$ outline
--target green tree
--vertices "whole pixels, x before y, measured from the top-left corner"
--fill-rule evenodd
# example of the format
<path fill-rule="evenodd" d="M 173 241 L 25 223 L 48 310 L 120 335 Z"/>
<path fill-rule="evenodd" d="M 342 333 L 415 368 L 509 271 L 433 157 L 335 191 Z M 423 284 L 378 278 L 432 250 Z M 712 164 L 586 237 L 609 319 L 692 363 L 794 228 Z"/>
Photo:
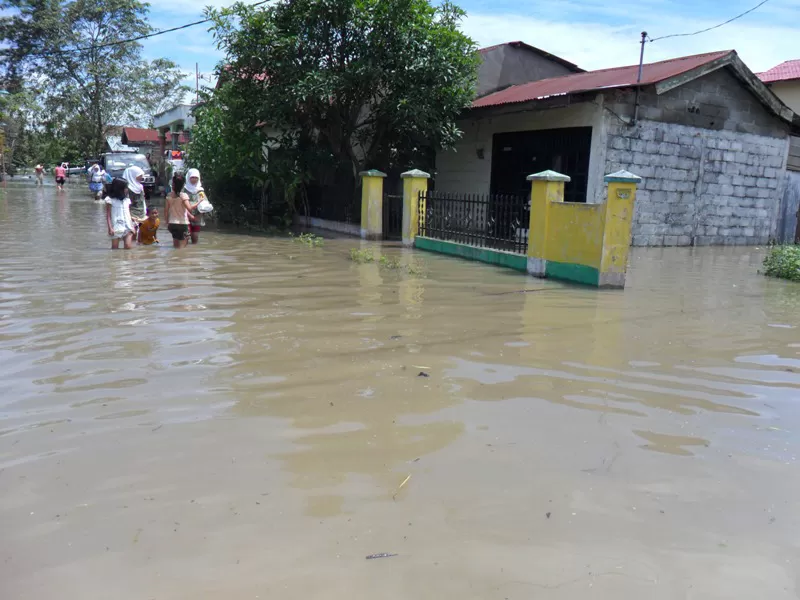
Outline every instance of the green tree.
<path fill-rule="evenodd" d="M 452 146 L 460 134 L 455 120 L 473 98 L 478 59 L 474 42 L 460 31 L 459 24 L 465 13 L 447 0 L 436 7 L 428 0 L 280 0 L 256 9 L 239 3 L 227 9 L 209 10 L 219 48 L 227 54 L 219 74 L 222 81 L 215 98 L 229 125 L 219 135 L 238 135 L 241 127 L 253 129 L 257 124 L 265 124 L 264 142 L 281 148 L 283 168 L 277 169 L 285 189 L 300 181 L 337 181 L 354 190 L 358 172 L 367 168 L 390 169 L 394 167 L 419 166 L 436 150 Z M 216 139 L 222 147 L 232 146 L 220 138 Z"/>
<path fill-rule="evenodd" d="M 149 63 L 141 58 L 141 46 L 137 43 L 119 43 L 130 38 L 152 32 L 147 20 L 148 4 L 136 0 L 0 0 L 0 8 L 6 12 L 0 20 L 0 76 L 12 87 L 26 87 L 39 90 L 39 101 L 52 135 L 68 134 L 83 152 L 94 154 L 103 150 L 107 126 L 148 122 L 155 107 L 180 100 L 187 89 L 179 85 L 182 75 L 172 60 L 160 59 Z"/>

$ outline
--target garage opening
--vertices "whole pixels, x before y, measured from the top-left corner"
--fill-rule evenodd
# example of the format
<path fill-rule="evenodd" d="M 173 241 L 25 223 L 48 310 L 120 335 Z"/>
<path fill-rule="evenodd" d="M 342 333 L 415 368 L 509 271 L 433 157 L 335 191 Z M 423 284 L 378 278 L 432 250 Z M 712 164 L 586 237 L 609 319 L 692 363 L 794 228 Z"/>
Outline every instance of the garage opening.
<path fill-rule="evenodd" d="M 587 202 L 587 194 L 592 127 L 576 127 L 543 130 L 500 133 L 494 134 L 493 139 L 491 182 L 491 194 L 518 194 L 530 195 L 530 183 L 526 181 L 528 175 L 550 169 L 569 176 L 572 181 L 565 186 L 565 202 Z"/>

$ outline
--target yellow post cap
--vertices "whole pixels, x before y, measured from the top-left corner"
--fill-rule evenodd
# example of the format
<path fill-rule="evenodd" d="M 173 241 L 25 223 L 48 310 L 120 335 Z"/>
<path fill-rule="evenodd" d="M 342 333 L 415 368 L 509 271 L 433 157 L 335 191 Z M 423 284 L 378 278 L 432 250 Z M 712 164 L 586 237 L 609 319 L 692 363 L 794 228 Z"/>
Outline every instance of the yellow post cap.
<path fill-rule="evenodd" d="M 430 178 L 430 174 L 417 169 L 413 169 L 408 171 L 401 174 L 400 177 L 403 178 L 423 178 L 428 179 Z"/>
<path fill-rule="evenodd" d="M 572 180 L 569 176 L 556 172 L 552 170 L 545 170 L 545 171 L 530 175 L 526 178 L 528 182 L 529 181 L 541 180 L 546 181 L 565 182 L 569 182 Z"/>
<path fill-rule="evenodd" d="M 617 182 L 626 183 L 634 183 L 638 184 L 642 181 L 641 177 L 630 172 L 625 170 L 621 170 L 614 173 L 609 174 L 604 177 L 604 181 L 607 183 Z"/>

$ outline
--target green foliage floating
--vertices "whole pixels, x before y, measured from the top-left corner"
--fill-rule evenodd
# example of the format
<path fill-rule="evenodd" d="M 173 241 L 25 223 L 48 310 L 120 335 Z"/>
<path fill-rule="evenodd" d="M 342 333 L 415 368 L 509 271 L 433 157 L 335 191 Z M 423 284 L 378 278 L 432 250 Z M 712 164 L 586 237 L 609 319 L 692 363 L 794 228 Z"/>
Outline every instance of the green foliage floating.
<path fill-rule="evenodd" d="M 763 263 L 765 275 L 794 281 L 800 281 L 800 246 L 794 245 L 785 245 L 771 248 Z"/>

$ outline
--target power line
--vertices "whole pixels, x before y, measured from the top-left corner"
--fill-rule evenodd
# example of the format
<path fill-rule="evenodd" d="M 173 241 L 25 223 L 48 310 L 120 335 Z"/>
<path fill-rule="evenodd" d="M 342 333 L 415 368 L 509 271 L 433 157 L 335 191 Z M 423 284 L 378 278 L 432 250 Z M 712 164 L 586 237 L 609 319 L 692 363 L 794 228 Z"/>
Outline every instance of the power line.
<path fill-rule="evenodd" d="M 84 52 L 136 42 L 169 33 L 182 30 L 210 22 L 212 18 L 205 19 L 166 29 L 118 41 L 63 50 L 39 53 L 33 53 L 32 56 L 39 56 L 41 57 L 62 55 L 79 52 Z M 266 4 L 272 0 L 263 0 L 250 5 L 251 9 L 264 4 Z"/>
<path fill-rule="evenodd" d="M 768 2 L 770 0 L 764 0 L 750 9 L 724 22 L 711 27 L 690 33 L 673 34 L 647 40 L 653 42 L 665 39 L 677 37 L 685 37 L 692 36 L 704 33 L 721 27 L 739 19 L 753 12 Z"/>

